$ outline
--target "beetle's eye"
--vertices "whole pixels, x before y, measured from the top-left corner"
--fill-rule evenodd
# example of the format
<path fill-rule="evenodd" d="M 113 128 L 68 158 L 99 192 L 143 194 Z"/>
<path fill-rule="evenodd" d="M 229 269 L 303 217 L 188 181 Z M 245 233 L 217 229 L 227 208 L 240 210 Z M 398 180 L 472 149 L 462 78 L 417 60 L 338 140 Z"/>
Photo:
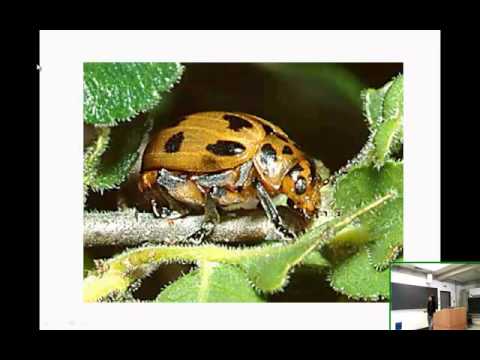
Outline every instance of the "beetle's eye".
<path fill-rule="evenodd" d="M 303 176 L 299 176 L 295 183 L 295 192 L 297 195 L 301 195 L 304 193 L 305 193 L 307 186 L 306 180 Z"/>

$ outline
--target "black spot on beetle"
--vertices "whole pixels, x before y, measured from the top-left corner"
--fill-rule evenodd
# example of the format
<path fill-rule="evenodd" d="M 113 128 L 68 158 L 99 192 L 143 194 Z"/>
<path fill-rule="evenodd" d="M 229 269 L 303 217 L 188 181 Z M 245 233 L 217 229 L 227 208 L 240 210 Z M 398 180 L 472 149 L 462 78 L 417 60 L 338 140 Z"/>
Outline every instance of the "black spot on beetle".
<path fill-rule="evenodd" d="M 272 133 L 273 133 L 273 129 L 268 125 L 264 124 L 262 124 L 263 128 L 266 133 L 266 135 L 268 135 Z"/>
<path fill-rule="evenodd" d="M 287 137 L 284 135 L 280 133 L 275 133 L 275 137 L 276 136 L 283 141 L 288 143 L 289 141 L 288 137 Z"/>
<path fill-rule="evenodd" d="M 304 168 L 298 163 L 290 170 L 290 174 L 293 175 L 299 175 L 296 173 L 300 173 L 304 171 Z"/>
<path fill-rule="evenodd" d="M 293 151 L 291 147 L 287 145 L 284 145 L 282 152 L 282 154 L 286 154 L 291 155 L 293 154 Z"/>
<path fill-rule="evenodd" d="M 237 155 L 243 153 L 246 149 L 244 145 L 238 142 L 232 141 L 223 140 L 219 140 L 214 144 L 210 144 L 205 147 L 210 152 L 216 155 L 223 156 L 232 156 Z"/>
<path fill-rule="evenodd" d="M 303 176 L 299 176 L 295 183 L 295 192 L 297 195 L 301 195 L 305 192 L 307 188 L 307 184 L 306 180 Z"/>
<path fill-rule="evenodd" d="M 275 161 L 277 160 L 277 156 L 276 151 L 271 144 L 267 143 L 262 146 L 261 151 L 262 157 L 269 161 Z"/>
<path fill-rule="evenodd" d="M 238 132 L 239 131 L 243 128 L 252 128 L 253 126 L 250 122 L 238 116 L 234 115 L 227 114 L 223 116 L 223 120 L 224 119 L 229 122 L 229 124 L 228 128 Z"/>
<path fill-rule="evenodd" d="M 179 132 L 170 137 L 166 143 L 165 144 L 164 148 L 167 153 L 171 153 L 178 152 L 182 143 L 184 139 L 184 137 L 183 132 Z"/>

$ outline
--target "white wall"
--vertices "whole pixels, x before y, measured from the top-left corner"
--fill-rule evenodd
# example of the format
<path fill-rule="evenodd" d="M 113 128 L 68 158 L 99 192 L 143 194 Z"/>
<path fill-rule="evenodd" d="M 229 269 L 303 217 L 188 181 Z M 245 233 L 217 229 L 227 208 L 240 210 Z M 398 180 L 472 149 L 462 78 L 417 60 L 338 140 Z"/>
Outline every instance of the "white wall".
<path fill-rule="evenodd" d="M 396 322 L 402 322 L 402 330 L 413 330 L 420 329 L 428 327 L 428 320 L 426 310 L 414 309 L 416 310 L 395 310 L 391 311 L 391 329 L 394 330 Z"/>
<path fill-rule="evenodd" d="M 438 289 L 437 300 L 440 309 L 440 291 L 450 291 L 451 297 L 451 306 L 456 307 L 457 287 L 456 283 L 442 282 L 433 279 L 431 283 L 427 283 L 427 274 L 407 269 L 392 269 L 391 278 L 391 282 L 428 287 L 433 287 Z M 393 310 L 391 313 L 391 328 L 395 330 L 395 322 L 402 322 L 402 329 L 410 330 L 424 328 L 428 326 L 428 322 L 426 308 L 424 309 L 400 310 Z"/>

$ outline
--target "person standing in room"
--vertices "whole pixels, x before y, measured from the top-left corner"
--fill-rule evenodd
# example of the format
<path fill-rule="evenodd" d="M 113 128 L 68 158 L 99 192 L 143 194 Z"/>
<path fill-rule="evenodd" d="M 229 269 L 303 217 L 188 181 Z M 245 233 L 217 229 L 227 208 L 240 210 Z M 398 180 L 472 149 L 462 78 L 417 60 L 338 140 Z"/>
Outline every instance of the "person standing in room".
<path fill-rule="evenodd" d="M 428 320 L 429 330 L 432 330 L 433 328 L 433 316 L 435 312 L 437 309 L 437 305 L 435 301 L 434 300 L 433 296 L 430 295 L 428 298 L 427 304 L 427 308 Z"/>

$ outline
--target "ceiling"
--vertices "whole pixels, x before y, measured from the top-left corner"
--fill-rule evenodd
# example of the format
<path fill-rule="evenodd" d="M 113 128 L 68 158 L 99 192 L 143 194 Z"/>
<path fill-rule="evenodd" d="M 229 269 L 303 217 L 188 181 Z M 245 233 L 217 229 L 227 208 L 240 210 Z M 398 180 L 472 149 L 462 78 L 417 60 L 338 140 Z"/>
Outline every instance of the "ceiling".
<path fill-rule="evenodd" d="M 439 270 L 446 267 L 450 266 L 450 264 L 446 264 L 428 263 L 420 263 L 416 264 L 411 264 L 415 266 L 415 268 L 419 268 L 427 270 L 430 272 Z"/>
<path fill-rule="evenodd" d="M 396 264 L 395 266 L 406 268 L 420 272 L 433 274 L 433 279 L 441 281 L 454 281 L 462 284 L 475 281 L 480 281 L 480 264 L 431 264 L 412 263 L 408 264 Z"/>

